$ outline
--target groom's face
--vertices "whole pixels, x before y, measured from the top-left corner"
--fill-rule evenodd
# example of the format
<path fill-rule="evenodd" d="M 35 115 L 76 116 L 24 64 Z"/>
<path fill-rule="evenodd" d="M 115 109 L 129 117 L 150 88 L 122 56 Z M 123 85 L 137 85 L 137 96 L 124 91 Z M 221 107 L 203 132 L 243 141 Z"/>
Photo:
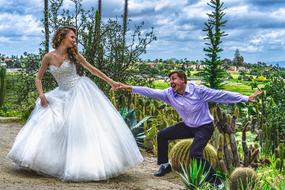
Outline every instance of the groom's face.
<path fill-rule="evenodd" d="M 184 79 L 180 78 L 177 74 L 178 73 L 173 73 L 170 77 L 170 85 L 175 92 L 180 92 L 185 90 L 185 86 L 186 86 Z"/>

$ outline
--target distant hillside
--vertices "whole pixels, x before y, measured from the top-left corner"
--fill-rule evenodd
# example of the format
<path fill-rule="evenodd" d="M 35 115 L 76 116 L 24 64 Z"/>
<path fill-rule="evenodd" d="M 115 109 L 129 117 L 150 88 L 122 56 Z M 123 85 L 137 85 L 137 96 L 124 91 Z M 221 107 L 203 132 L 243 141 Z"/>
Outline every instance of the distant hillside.
<path fill-rule="evenodd" d="M 277 64 L 281 67 L 285 68 L 285 60 L 283 61 L 276 61 L 270 62 L 267 64 L 277 65 Z"/>

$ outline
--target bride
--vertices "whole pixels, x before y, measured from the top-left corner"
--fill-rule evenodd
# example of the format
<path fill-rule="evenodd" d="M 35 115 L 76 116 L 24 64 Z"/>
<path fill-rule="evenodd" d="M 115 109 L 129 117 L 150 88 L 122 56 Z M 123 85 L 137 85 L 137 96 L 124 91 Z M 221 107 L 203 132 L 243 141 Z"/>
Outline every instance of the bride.
<path fill-rule="evenodd" d="M 13 146 L 7 156 L 11 160 L 21 167 L 30 169 L 43 174 L 57 177 L 63 180 L 72 181 L 91 181 L 104 180 L 118 175 L 128 168 L 133 167 L 142 161 L 143 159 L 132 134 L 125 122 L 106 96 L 103 93 L 89 78 L 80 76 L 76 74 L 76 63 L 81 65 L 93 74 L 102 79 L 112 86 L 112 88 L 117 88 L 121 85 L 108 77 L 99 70 L 87 62 L 84 57 L 77 52 L 76 45 L 76 30 L 71 27 L 60 27 L 55 33 L 52 43 L 55 50 L 47 54 L 43 57 L 41 66 L 36 76 L 35 83 L 39 95 L 35 107 L 28 120 L 17 136 Z M 41 81 L 46 69 L 52 74 L 58 83 L 58 87 L 51 91 L 44 93 Z"/>

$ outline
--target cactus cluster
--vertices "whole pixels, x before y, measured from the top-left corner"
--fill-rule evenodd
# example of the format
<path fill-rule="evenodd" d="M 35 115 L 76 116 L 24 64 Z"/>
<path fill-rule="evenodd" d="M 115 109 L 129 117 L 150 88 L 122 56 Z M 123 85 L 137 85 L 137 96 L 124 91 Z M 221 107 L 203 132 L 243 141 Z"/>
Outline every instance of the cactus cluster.
<path fill-rule="evenodd" d="M 233 115 L 227 114 L 221 111 L 220 107 L 216 106 L 211 110 L 214 117 L 214 125 L 216 126 L 220 133 L 218 136 L 218 155 L 219 165 L 222 170 L 226 173 L 230 173 L 231 169 L 239 166 L 240 164 L 240 160 L 237 148 L 235 137 L 235 121 L 239 114 L 239 111 L 237 107 L 236 108 Z"/>
<path fill-rule="evenodd" d="M 181 171 L 181 167 L 180 163 L 187 168 L 191 161 L 189 153 L 190 151 L 190 147 L 193 141 L 192 139 L 188 139 L 186 140 L 182 140 L 175 144 L 173 148 L 171 149 L 170 153 L 170 157 L 172 168 L 176 171 Z M 205 158 L 206 159 L 210 162 L 213 167 L 215 168 L 217 165 L 218 160 L 217 159 L 217 152 L 215 148 L 212 145 L 208 144 L 207 145 L 205 148 L 203 153 Z"/>
<path fill-rule="evenodd" d="M 4 103 L 4 99 L 6 88 L 5 80 L 6 74 L 6 68 L 1 66 L 0 67 L 0 107 L 2 107 Z"/>
<path fill-rule="evenodd" d="M 255 185 L 257 181 L 257 175 L 254 169 L 247 167 L 237 167 L 231 174 L 229 179 L 230 183 L 230 189 L 233 190 L 239 190 L 244 189 L 253 190 Z"/>
<path fill-rule="evenodd" d="M 277 159 L 276 160 L 276 167 L 280 172 L 284 171 L 284 166 L 285 150 L 284 143 L 280 143 L 276 149 L 275 150 L 275 155 Z"/>
<path fill-rule="evenodd" d="M 136 114 L 138 120 L 142 120 L 148 116 L 152 116 L 151 122 L 147 123 L 146 121 L 144 124 L 144 129 L 146 137 L 145 138 L 144 146 L 146 150 L 151 151 L 156 155 L 157 148 L 157 144 L 156 139 L 157 131 L 164 128 L 172 125 L 176 123 L 180 120 L 180 118 L 176 111 L 171 107 L 162 102 L 138 95 L 122 94 L 117 98 L 114 91 L 110 91 L 110 98 L 114 106 L 119 110 L 125 109 L 126 110 L 131 110 L 129 109 L 135 110 Z M 170 143 L 170 147 L 174 144 Z"/>
<path fill-rule="evenodd" d="M 256 168 L 258 167 L 258 160 L 259 152 L 259 148 L 257 144 L 253 145 L 252 145 L 248 148 L 246 141 L 246 133 L 249 123 L 247 122 L 244 126 L 242 132 L 242 146 L 244 153 L 243 167 L 244 165 L 245 167 L 250 166 Z"/>
<path fill-rule="evenodd" d="M 132 102 L 135 110 L 139 119 L 143 118 L 147 116 L 152 116 L 152 121 L 148 124 L 150 125 L 145 125 L 146 136 L 145 141 L 145 146 L 146 150 L 149 150 L 156 154 L 157 148 L 156 136 L 158 130 L 165 128 L 174 124 L 178 121 L 180 120 L 178 115 L 176 111 L 171 107 L 166 105 L 165 103 L 154 100 L 140 96 L 136 95 L 132 97 Z M 172 146 L 173 143 L 169 145 Z"/>

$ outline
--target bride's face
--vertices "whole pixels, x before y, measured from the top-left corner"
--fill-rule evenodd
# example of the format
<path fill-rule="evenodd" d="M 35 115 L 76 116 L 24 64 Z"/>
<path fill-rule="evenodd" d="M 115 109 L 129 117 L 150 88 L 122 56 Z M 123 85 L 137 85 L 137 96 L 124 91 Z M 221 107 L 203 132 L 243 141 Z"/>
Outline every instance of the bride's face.
<path fill-rule="evenodd" d="M 75 33 L 71 30 L 66 36 L 63 41 L 63 43 L 67 48 L 71 48 L 75 46 L 76 44 L 76 37 Z"/>

